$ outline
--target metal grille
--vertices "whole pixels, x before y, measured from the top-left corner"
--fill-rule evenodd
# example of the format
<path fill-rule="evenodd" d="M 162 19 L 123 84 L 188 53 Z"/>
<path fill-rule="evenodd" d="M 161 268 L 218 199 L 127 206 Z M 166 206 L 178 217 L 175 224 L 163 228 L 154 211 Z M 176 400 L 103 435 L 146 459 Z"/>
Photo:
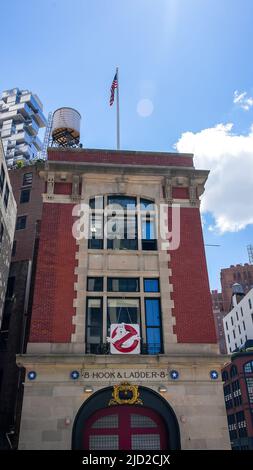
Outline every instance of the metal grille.
<path fill-rule="evenodd" d="M 157 424 L 149 417 L 136 414 L 131 414 L 131 428 L 135 428 L 139 427 L 144 428 L 157 428 Z"/>
<path fill-rule="evenodd" d="M 93 423 L 92 428 L 93 429 L 102 429 L 106 428 L 109 429 L 118 428 L 118 415 L 110 415 L 100 418 Z"/>
<path fill-rule="evenodd" d="M 132 435 L 131 440 L 131 449 L 134 450 L 159 450 L 161 449 L 160 440 L 160 435 L 158 434 L 139 434 L 135 435 Z"/>
<path fill-rule="evenodd" d="M 89 450 L 119 450 L 119 437 L 116 435 L 93 435 L 89 437 Z"/>

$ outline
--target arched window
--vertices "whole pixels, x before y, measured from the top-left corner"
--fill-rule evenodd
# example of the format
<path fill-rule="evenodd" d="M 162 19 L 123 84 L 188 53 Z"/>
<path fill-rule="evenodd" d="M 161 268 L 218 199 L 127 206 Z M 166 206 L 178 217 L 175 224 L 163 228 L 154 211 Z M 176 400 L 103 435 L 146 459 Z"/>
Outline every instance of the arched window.
<path fill-rule="evenodd" d="M 244 364 L 244 372 L 245 374 L 252 373 L 253 373 L 253 361 L 250 361 Z"/>
<path fill-rule="evenodd" d="M 111 195 L 107 196 L 97 196 L 90 199 L 89 204 L 90 208 L 89 227 L 89 240 L 88 249 L 94 249 L 134 250 L 157 250 L 157 230 L 156 226 L 157 220 L 156 211 L 154 201 L 137 197 L 122 195 Z"/>
<path fill-rule="evenodd" d="M 230 376 L 231 378 L 237 376 L 238 374 L 237 367 L 234 365 L 233 365 L 230 370 Z"/>
<path fill-rule="evenodd" d="M 222 381 L 226 382 L 229 378 L 228 373 L 227 371 L 223 371 L 222 374 Z"/>

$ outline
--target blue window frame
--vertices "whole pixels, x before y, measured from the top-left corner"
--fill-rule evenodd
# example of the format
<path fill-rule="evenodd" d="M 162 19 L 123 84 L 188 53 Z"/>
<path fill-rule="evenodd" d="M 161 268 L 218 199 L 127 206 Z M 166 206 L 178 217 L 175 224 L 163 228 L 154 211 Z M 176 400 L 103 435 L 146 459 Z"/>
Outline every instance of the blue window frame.
<path fill-rule="evenodd" d="M 144 292 L 158 292 L 160 291 L 159 286 L 159 279 L 144 279 Z"/>
<path fill-rule="evenodd" d="M 162 353 L 162 343 L 161 322 L 161 318 L 160 299 L 145 299 L 145 304 L 146 326 L 147 348 L 148 354 L 157 354 Z"/>

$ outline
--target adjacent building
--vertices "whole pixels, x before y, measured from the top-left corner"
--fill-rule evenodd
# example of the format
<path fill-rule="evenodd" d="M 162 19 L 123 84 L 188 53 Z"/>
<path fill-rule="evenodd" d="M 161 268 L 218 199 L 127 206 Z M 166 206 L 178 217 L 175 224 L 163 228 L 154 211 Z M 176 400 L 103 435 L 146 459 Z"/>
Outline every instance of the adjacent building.
<path fill-rule="evenodd" d="M 244 265 L 240 264 L 235 265 L 231 265 L 229 268 L 225 268 L 221 270 L 221 281 L 223 304 L 223 308 L 226 313 L 230 311 L 231 307 L 231 300 L 233 292 L 232 291 L 232 287 L 235 283 L 239 283 L 242 287 L 245 294 L 253 287 L 253 265 L 246 263 Z"/>
<path fill-rule="evenodd" d="M 9 168 L 19 162 L 24 163 L 33 159 L 42 148 L 42 144 L 38 136 L 39 129 L 46 126 L 46 119 L 43 113 L 43 106 L 37 95 L 27 90 L 21 90 L 15 88 L 9 90 L 3 91 L 0 100 L 0 136 L 2 139 L 7 165 Z"/>
<path fill-rule="evenodd" d="M 39 175 L 39 171 L 45 164 L 36 162 L 19 168 L 11 168 L 8 173 L 17 205 L 17 218 L 9 274 L 6 273 L 6 281 L 8 277 L 8 286 L 3 311 L 3 318 L 0 333 L 2 340 L 0 354 L 0 373 L 1 377 L 0 392 L 0 449 L 10 448 L 10 443 L 13 448 L 17 447 L 23 392 L 24 370 L 16 367 L 16 355 L 25 352 L 30 325 L 31 307 L 37 254 L 38 248 L 42 207 L 42 194 L 45 185 Z M 14 233 L 15 224 L 14 223 L 12 237 Z M 9 441 L 5 436 L 9 434 Z"/>
<path fill-rule="evenodd" d="M 2 143 L 0 138 L 0 328 L 2 323 L 3 309 L 8 277 L 11 255 L 16 219 L 16 204 L 13 195 L 12 189 L 6 164 L 4 154 Z M 2 344 L 3 339 L 0 335 L 0 344 Z M 0 376 L 0 383 L 1 381 L 1 374 Z"/>
<path fill-rule="evenodd" d="M 242 346 L 248 340 L 253 339 L 253 287 L 245 296 L 242 288 L 239 284 L 235 284 L 233 288 L 234 289 L 234 293 L 232 297 L 232 303 L 230 312 L 225 315 L 223 319 L 223 324 L 225 335 L 227 349 L 228 353 L 231 353 Z"/>
<path fill-rule="evenodd" d="M 220 356 L 217 345 L 204 249 L 199 207 L 208 172 L 194 169 L 192 154 L 49 148 L 47 165 L 39 172 L 44 186 L 41 228 L 29 342 L 26 353 L 17 356 L 17 366 L 26 369 L 19 449 L 79 449 L 102 450 L 130 449 L 134 450 L 157 449 L 229 449 L 221 373 L 224 357 Z M 180 214 L 174 204 L 180 205 Z"/>
<path fill-rule="evenodd" d="M 252 352 L 245 352 L 233 354 L 231 360 L 224 368 L 222 374 L 222 378 L 224 382 L 224 394 L 227 413 L 227 420 L 232 450 L 253 450 L 253 356 Z"/>
<path fill-rule="evenodd" d="M 225 338 L 223 323 L 223 318 L 225 314 L 224 310 L 223 309 L 223 304 L 222 293 L 220 293 L 216 290 L 212 290 L 211 292 L 212 304 L 213 313 L 215 325 L 216 333 L 217 340 L 221 354 L 226 354 L 227 352 Z"/>

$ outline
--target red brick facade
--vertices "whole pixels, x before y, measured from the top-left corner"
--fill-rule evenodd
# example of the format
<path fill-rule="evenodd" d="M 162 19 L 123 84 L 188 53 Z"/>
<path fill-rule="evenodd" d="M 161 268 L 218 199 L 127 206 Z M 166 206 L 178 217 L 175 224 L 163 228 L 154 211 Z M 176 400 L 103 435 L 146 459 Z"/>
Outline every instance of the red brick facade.
<path fill-rule="evenodd" d="M 181 208 L 180 225 L 181 223 L 180 245 L 178 249 L 174 251 L 170 251 L 171 261 L 169 264 L 172 270 L 172 276 L 169 281 L 173 284 L 173 290 L 172 297 L 175 306 L 173 310 L 173 314 L 176 318 L 176 325 L 174 328 L 179 343 L 216 343 L 216 337 L 212 309 L 204 247 L 201 223 L 199 208 Z M 171 210 L 169 210 L 169 229 L 171 226 Z"/>
<path fill-rule="evenodd" d="M 71 341 L 71 334 L 76 331 L 71 320 L 74 314 L 73 301 L 75 297 L 74 284 L 76 280 L 74 272 L 76 264 L 75 254 L 77 250 L 76 242 L 72 235 L 73 218 L 72 214 L 73 204 L 50 202 L 43 205 L 42 225 L 36 281 L 30 342 L 41 342 L 66 343 Z M 181 242 L 179 248 L 174 251 L 170 251 L 171 259 L 169 266 L 172 270 L 172 276 L 169 281 L 173 286 L 172 298 L 175 305 L 172 313 L 176 318 L 176 324 L 174 330 L 179 343 L 216 343 L 216 339 L 211 300 L 205 256 L 199 207 L 186 207 L 181 209 Z M 125 164 L 148 165 L 174 165 L 187 167 L 192 166 L 192 156 L 169 154 L 145 154 L 141 152 L 122 152 L 121 158 L 113 152 L 107 151 L 78 151 L 50 149 L 48 153 L 50 160 L 69 162 L 93 162 Z M 71 194 L 71 184 L 56 182 L 54 188 L 55 194 Z M 173 188 L 174 197 L 186 199 L 189 197 L 189 188 Z M 171 209 L 168 217 L 170 226 Z M 71 164 L 70 171 L 74 171 Z"/>
<path fill-rule="evenodd" d="M 75 331 L 71 321 L 74 314 L 73 301 L 75 295 L 74 288 L 75 276 L 74 271 L 76 263 L 75 258 L 75 254 L 77 249 L 76 242 L 72 235 L 72 230 L 73 220 L 72 214 L 73 204 L 56 204 L 44 203 L 43 208 L 39 255 L 36 277 L 36 283 L 33 307 L 32 321 L 30 337 L 30 342 L 43 342 L 66 343 L 71 341 L 71 333 Z"/>
<path fill-rule="evenodd" d="M 133 165 L 162 166 L 191 167 L 193 167 L 193 154 L 182 154 L 164 153 L 146 152 L 120 151 L 120 158 L 117 152 L 109 150 L 81 150 L 77 152 L 70 152 L 69 150 L 49 149 L 48 152 L 48 160 L 66 162 L 96 163 L 107 164 Z"/>

